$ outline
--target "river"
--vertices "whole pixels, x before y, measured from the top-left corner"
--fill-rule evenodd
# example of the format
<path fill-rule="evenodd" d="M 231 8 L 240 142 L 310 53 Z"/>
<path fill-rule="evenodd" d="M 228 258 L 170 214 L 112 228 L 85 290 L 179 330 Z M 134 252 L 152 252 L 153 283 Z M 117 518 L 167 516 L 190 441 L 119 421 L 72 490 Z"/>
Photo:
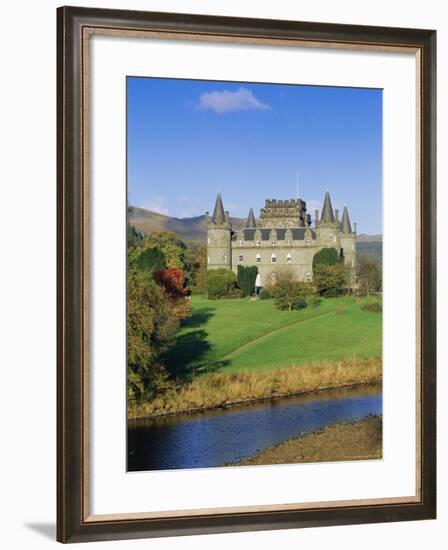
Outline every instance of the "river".
<path fill-rule="evenodd" d="M 304 396 L 295 396 L 259 402 L 252 404 L 191 414 L 183 414 L 130 422 L 128 429 L 128 471 L 158 470 L 215 467 L 247 457 L 258 451 L 304 433 L 312 432 L 334 423 L 357 420 L 372 414 L 382 414 L 382 399 L 381 386 L 362 386 L 357 388 L 347 388 L 339 390 L 330 390 Z"/>

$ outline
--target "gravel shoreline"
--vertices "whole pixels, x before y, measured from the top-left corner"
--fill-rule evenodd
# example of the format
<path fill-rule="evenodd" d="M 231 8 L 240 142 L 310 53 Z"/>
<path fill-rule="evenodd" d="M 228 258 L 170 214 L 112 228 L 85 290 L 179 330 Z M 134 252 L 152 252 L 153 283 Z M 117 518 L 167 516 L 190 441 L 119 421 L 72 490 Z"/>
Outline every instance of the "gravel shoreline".
<path fill-rule="evenodd" d="M 326 427 L 322 430 L 296 437 L 258 452 L 250 457 L 226 465 L 226 466 L 245 465 L 263 465 L 339 461 L 378 459 L 382 459 L 382 416 L 371 415 L 361 420 L 352 422 L 333 424 Z"/>

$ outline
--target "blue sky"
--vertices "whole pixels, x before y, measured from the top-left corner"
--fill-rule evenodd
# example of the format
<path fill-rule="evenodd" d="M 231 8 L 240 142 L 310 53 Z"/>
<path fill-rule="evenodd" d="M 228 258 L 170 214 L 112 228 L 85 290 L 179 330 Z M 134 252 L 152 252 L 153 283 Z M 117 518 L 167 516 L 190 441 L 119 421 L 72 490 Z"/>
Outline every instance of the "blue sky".
<path fill-rule="evenodd" d="M 257 217 L 266 198 L 286 199 L 296 197 L 296 181 L 298 172 L 299 196 L 307 202 L 308 212 L 314 216 L 314 209 L 321 207 L 325 192 L 329 190 L 334 207 L 341 209 L 347 204 L 352 222 L 358 222 L 358 233 L 381 234 L 382 120 L 382 90 L 326 87 L 127 77 L 128 168 L 128 204 L 177 217 L 197 216 L 213 210 L 216 193 L 221 191 L 225 208 L 235 217 L 245 217 L 252 206 Z"/>

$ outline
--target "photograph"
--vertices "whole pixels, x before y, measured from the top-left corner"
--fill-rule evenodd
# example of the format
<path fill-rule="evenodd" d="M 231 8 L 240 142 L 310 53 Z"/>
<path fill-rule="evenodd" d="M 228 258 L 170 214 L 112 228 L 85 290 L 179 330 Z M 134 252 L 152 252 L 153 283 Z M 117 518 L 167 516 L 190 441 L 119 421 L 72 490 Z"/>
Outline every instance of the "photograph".
<path fill-rule="evenodd" d="M 382 360 L 382 259 L 383 225 L 382 151 L 383 89 L 369 88 L 126 76 L 127 218 L 127 471 L 141 471 L 372 460 L 383 459 Z"/>

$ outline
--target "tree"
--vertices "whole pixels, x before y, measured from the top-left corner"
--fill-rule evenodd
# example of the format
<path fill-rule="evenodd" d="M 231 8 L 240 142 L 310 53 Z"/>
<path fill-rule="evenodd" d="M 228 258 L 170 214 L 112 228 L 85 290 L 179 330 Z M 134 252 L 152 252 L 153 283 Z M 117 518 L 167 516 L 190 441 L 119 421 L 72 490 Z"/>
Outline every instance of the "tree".
<path fill-rule="evenodd" d="M 343 294 L 348 289 L 348 270 L 343 264 L 338 263 L 333 265 L 328 265 L 320 264 L 315 267 L 314 272 L 314 282 L 318 291 L 321 296 L 332 297 Z"/>
<path fill-rule="evenodd" d="M 142 249 L 139 248 L 135 249 L 131 249 L 128 254 L 128 265 L 130 269 L 136 269 L 139 271 L 152 273 L 157 270 L 164 269 L 166 265 L 165 257 L 162 251 L 158 248 L 148 248 Z"/>
<path fill-rule="evenodd" d="M 165 289 L 166 294 L 171 301 L 173 305 L 175 315 L 180 319 L 184 319 L 190 316 L 191 312 L 191 305 L 188 295 L 188 291 L 185 287 L 185 275 L 181 270 L 171 267 L 153 272 L 154 280 Z"/>
<path fill-rule="evenodd" d="M 374 292 L 382 290 L 382 275 L 381 262 L 376 256 L 364 254 L 359 254 L 357 260 L 357 273 L 361 289 L 368 295 Z"/>
<path fill-rule="evenodd" d="M 166 266 L 185 270 L 185 257 L 186 245 L 175 233 L 168 231 L 162 232 L 151 232 L 148 237 L 144 245 L 147 248 L 158 248 L 163 252 L 166 262 Z"/>
<path fill-rule="evenodd" d="M 341 260 L 336 249 L 332 247 L 329 248 L 324 248 L 315 254 L 313 258 L 313 272 L 318 265 L 324 265 L 331 266 L 336 264 Z"/>
<path fill-rule="evenodd" d="M 179 320 L 173 313 L 172 305 L 165 290 L 153 280 L 151 273 L 129 269 L 128 274 L 127 348 L 128 354 L 128 394 L 131 399 L 148 399 L 170 387 L 169 375 L 161 361 L 161 356 L 174 342 L 175 336 L 179 326 Z"/>
<path fill-rule="evenodd" d="M 205 293 L 205 277 L 207 269 L 207 248 L 204 244 L 195 242 L 188 242 L 186 247 L 184 260 L 185 268 L 184 270 L 187 284 L 195 293 L 201 294 Z"/>
<path fill-rule="evenodd" d="M 127 244 L 128 248 L 141 246 L 143 243 L 144 237 L 142 233 L 136 230 L 136 228 L 132 225 L 128 223 L 127 226 Z"/>
<path fill-rule="evenodd" d="M 309 303 L 309 297 L 314 294 L 314 290 L 311 284 L 292 280 L 292 278 L 283 276 L 278 278 L 276 283 L 272 291 L 275 306 L 280 309 L 286 309 L 290 311 L 294 309 L 300 309 L 308 307 Z"/>
<path fill-rule="evenodd" d="M 255 283 L 258 271 L 258 268 L 255 266 L 244 266 L 238 265 L 237 272 L 237 279 L 238 285 L 241 290 L 241 296 L 244 297 L 250 296 L 253 294 L 255 287 Z"/>
<path fill-rule="evenodd" d="M 207 247 L 203 244 L 195 250 L 196 264 L 196 268 L 194 272 L 193 279 L 193 291 L 199 294 L 204 294 L 206 291 L 206 285 L 207 263 Z"/>
<path fill-rule="evenodd" d="M 224 268 L 217 268 L 219 269 L 208 270 L 206 276 L 206 281 L 207 297 L 210 299 L 217 299 L 225 297 L 229 297 L 235 294 L 236 284 L 236 277 L 234 273 Z"/>

